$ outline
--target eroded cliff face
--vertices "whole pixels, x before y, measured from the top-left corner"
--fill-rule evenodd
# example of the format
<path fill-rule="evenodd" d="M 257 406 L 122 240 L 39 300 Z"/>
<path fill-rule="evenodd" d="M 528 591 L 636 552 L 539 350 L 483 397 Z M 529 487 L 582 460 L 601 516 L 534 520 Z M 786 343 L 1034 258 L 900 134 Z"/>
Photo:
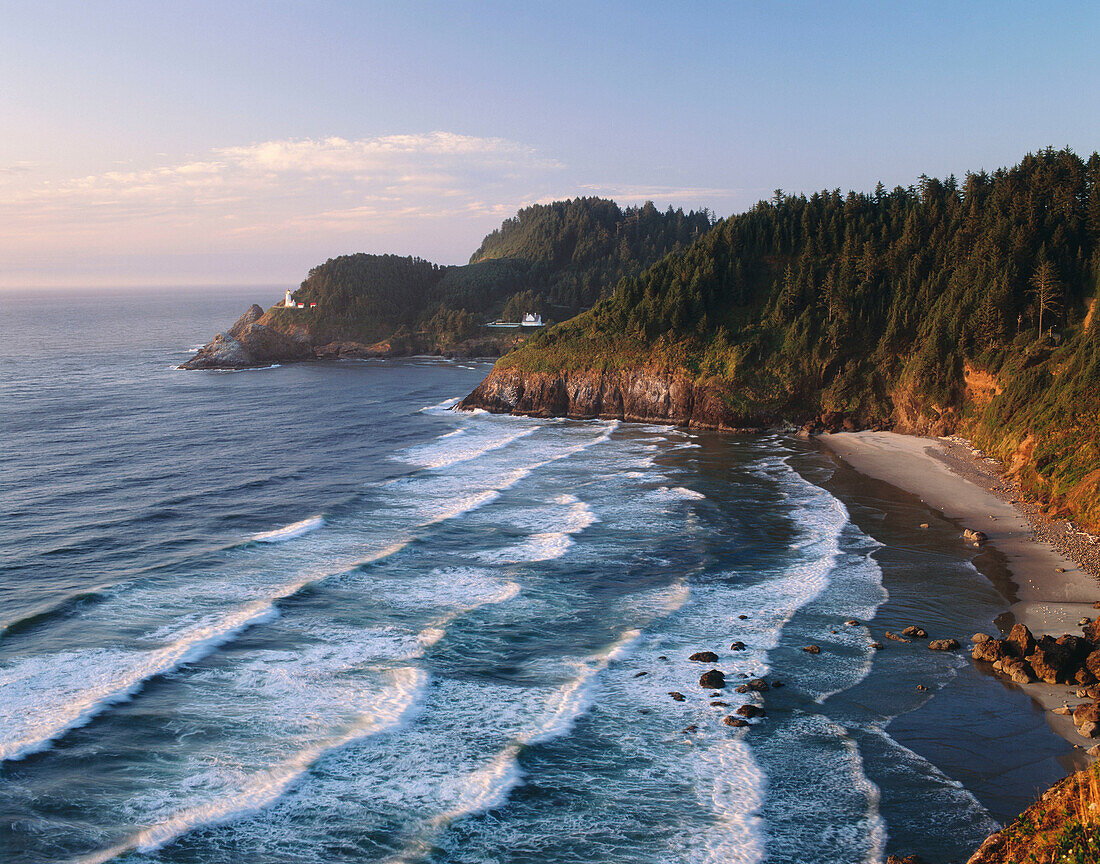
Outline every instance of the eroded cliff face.
<path fill-rule="evenodd" d="M 268 365 L 281 361 L 308 359 L 315 355 L 305 328 L 300 332 L 293 330 L 288 332 L 274 327 L 269 315 L 257 304 L 253 304 L 233 325 L 226 333 L 219 333 L 193 357 L 181 365 L 181 369 L 237 369 Z"/>
<path fill-rule="evenodd" d="M 734 413 L 713 389 L 695 383 L 680 373 L 639 368 L 619 371 L 564 371 L 552 374 L 523 372 L 511 369 L 496 369 L 457 407 L 461 410 L 483 409 L 495 413 L 508 413 L 540 417 L 560 416 L 581 419 L 612 419 L 669 423 L 694 428 L 733 431 L 757 431 L 777 419 L 764 412 L 748 416 Z"/>

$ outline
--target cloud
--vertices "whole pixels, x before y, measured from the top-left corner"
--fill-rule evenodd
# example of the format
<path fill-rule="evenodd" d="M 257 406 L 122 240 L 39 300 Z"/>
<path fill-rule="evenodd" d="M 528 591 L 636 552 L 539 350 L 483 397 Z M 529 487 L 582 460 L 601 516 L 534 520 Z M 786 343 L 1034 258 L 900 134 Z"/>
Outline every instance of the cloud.
<path fill-rule="evenodd" d="M 200 157 L 137 170 L 110 170 L 55 182 L 9 184 L 0 203 L 0 249 L 13 242 L 62 242 L 95 248 L 137 246 L 146 251 L 160 244 L 186 249 L 229 248 L 237 241 L 291 243 L 314 231 L 354 233 L 361 237 L 411 229 L 418 221 L 436 221 L 445 216 L 496 215 L 530 197 L 530 191 L 561 170 L 560 163 L 518 143 L 501 138 L 486 138 L 439 131 L 425 134 L 402 134 L 355 140 L 336 137 L 276 140 L 214 149 Z"/>
<path fill-rule="evenodd" d="M 28 161 L 19 161 L 8 165 L 0 165 L 0 176 L 9 176 L 26 174 L 33 171 L 38 167 L 36 163 Z"/>

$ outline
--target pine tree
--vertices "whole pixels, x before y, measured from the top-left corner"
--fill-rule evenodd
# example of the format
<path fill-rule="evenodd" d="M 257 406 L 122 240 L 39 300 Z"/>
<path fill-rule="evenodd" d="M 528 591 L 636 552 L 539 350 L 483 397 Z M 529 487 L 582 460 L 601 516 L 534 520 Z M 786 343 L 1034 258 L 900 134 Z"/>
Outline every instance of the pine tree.
<path fill-rule="evenodd" d="M 1061 293 L 1061 286 L 1056 266 L 1045 256 L 1045 251 L 1041 251 L 1041 257 L 1031 279 L 1032 289 L 1031 293 L 1037 303 L 1039 312 L 1038 329 L 1038 334 L 1041 339 L 1043 329 L 1043 317 L 1045 312 L 1055 313 L 1060 309 Z"/>

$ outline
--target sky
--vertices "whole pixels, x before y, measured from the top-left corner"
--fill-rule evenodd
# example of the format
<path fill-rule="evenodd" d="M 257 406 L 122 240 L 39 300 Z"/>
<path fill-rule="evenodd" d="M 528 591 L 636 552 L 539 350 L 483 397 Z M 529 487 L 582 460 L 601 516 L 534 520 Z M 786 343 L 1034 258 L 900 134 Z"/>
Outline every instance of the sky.
<path fill-rule="evenodd" d="M 1069 146 L 1084 156 L 1100 147 L 1100 4 L 1093 2 L 704 2 L 394 2 L 200 2 L 1 0 L 0 5 L 0 288 L 298 284 L 313 265 L 351 251 L 414 255 L 445 264 L 465 263 L 483 236 L 523 206 L 585 194 L 733 215 L 779 188 L 789 192 L 910 185 L 923 173 L 936 177 L 1007 166 L 1039 148 Z"/>

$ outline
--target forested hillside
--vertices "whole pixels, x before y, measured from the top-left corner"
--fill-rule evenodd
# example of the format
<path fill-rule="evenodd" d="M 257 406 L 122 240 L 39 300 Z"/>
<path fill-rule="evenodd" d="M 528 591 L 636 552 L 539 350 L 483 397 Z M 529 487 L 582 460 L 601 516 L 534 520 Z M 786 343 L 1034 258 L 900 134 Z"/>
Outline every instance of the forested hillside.
<path fill-rule="evenodd" d="M 650 201 L 641 207 L 621 208 L 613 201 L 591 197 L 527 207 L 487 236 L 469 261 L 472 266 L 499 259 L 525 264 L 527 268 L 526 287 L 550 307 L 567 312 L 564 318 L 588 308 L 622 278 L 631 275 L 672 252 L 685 248 L 712 227 L 710 212 L 659 211 Z"/>
<path fill-rule="evenodd" d="M 802 423 L 825 413 L 830 423 L 845 419 L 850 426 L 888 426 L 930 434 L 961 429 L 1018 467 L 1026 486 L 1058 512 L 1078 512 L 1095 526 L 1100 523 L 1100 331 L 1087 317 L 1100 277 L 1100 155 L 1084 161 L 1071 151 L 1046 149 L 1007 169 L 940 180 L 923 177 L 913 187 L 843 195 L 838 190 L 794 196 L 777 191 L 773 199 L 722 222 L 691 246 L 620 282 L 612 295 L 581 316 L 541 334 L 499 363 L 497 372 L 543 373 L 661 367 L 714 394 L 748 426 L 783 419 Z"/>
<path fill-rule="evenodd" d="M 526 311 L 539 311 L 549 320 L 563 320 L 589 307 L 626 275 L 634 275 L 669 252 L 685 248 L 713 225 L 709 212 L 658 211 L 651 203 L 639 208 L 621 209 L 612 201 L 593 197 L 527 207 L 486 238 L 467 266 L 445 267 L 411 257 L 359 254 L 336 257 L 312 269 L 294 296 L 297 301 L 318 304 L 308 326 L 317 340 L 348 339 L 371 342 L 398 335 L 442 344 L 472 337 L 484 323 L 499 317 L 515 320 Z"/>

